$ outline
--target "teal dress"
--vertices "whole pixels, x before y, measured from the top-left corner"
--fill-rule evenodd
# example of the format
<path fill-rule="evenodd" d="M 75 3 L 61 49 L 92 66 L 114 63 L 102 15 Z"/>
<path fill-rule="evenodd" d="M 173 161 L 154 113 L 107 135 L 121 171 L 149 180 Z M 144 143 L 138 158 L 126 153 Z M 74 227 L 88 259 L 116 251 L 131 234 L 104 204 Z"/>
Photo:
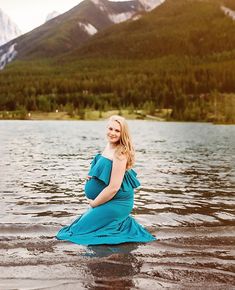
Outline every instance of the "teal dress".
<path fill-rule="evenodd" d="M 126 171 L 120 189 L 111 200 L 94 208 L 90 208 L 82 215 L 75 220 L 71 225 L 63 227 L 56 235 L 56 239 L 69 241 L 77 244 L 88 245 L 111 244 L 118 244 L 126 242 L 149 242 L 157 239 L 153 236 L 136 221 L 130 214 L 133 208 L 134 202 L 134 188 L 138 187 L 140 184 L 136 176 L 136 172 L 132 169 Z M 95 199 L 104 188 L 109 184 L 112 168 L 112 160 L 109 159 L 100 154 L 97 154 L 92 161 L 88 175 L 93 177 L 85 183 L 85 195 L 90 199 Z"/>

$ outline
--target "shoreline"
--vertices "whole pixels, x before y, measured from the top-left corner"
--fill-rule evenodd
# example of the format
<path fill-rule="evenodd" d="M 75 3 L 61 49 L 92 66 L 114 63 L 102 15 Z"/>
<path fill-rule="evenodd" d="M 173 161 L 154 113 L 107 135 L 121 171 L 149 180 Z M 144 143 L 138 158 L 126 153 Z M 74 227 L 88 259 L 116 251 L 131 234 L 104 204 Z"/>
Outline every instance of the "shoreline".
<path fill-rule="evenodd" d="M 79 115 L 71 114 L 65 111 L 45 112 L 35 111 L 31 112 L 11 111 L 4 111 L 0 112 L 0 121 L 12 120 L 35 121 L 100 121 L 108 119 L 112 115 L 120 115 L 124 117 L 128 120 L 146 120 L 160 122 L 178 122 L 209 123 L 217 125 L 235 125 L 235 123 L 231 122 L 226 122 L 215 120 L 177 120 L 170 117 L 171 109 L 162 109 L 153 115 L 146 113 L 142 110 L 135 110 L 131 112 L 128 110 L 115 110 L 103 111 L 93 110 L 82 111 Z"/>
<path fill-rule="evenodd" d="M 150 120 L 163 121 L 167 121 L 164 111 L 159 115 L 153 115 L 145 114 L 143 111 L 139 110 L 131 112 L 127 110 L 111 110 L 107 111 L 89 110 L 80 112 L 80 114 L 73 114 L 63 111 L 59 112 L 58 110 L 54 112 L 39 112 L 41 111 L 30 112 L 10 111 L 0 112 L 0 120 L 62 120 L 71 121 L 86 120 L 88 121 L 105 120 L 112 115 L 120 115 L 130 120 Z"/>

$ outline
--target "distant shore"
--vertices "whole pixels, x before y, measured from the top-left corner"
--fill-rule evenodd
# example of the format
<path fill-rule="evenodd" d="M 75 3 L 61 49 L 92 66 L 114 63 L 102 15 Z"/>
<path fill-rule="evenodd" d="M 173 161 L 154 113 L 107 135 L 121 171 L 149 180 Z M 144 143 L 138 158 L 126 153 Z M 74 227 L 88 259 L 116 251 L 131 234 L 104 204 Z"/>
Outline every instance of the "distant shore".
<path fill-rule="evenodd" d="M 129 120 L 150 120 L 162 122 L 163 121 L 186 122 L 203 122 L 216 124 L 227 125 L 234 125 L 235 122 L 227 122 L 223 120 L 218 120 L 215 116 L 211 116 L 208 120 L 179 120 L 172 118 L 172 109 L 159 109 L 151 113 L 144 110 L 131 110 L 126 109 L 118 110 L 111 110 L 103 111 L 95 110 L 86 109 L 75 112 L 77 113 L 55 110 L 57 111 L 49 112 L 33 111 L 29 112 L 25 111 L 0 111 L 0 120 L 53 120 L 70 121 L 85 120 L 89 121 L 104 120 L 115 114 L 120 115 L 124 117 Z"/>
<path fill-rule="evenodd" d="M 161 109 L 158 113 L 153 115 L 144 113 L 142 110 L 135 110 L 130 112 L 129 110 L 110 110 L 106 111 L 90 110 L 85 110 L 78 113 L 80 114 L 76 114 L 63 111 L 45 112 L 35 111 L 31 112 L 13 111 L 4 111 L 0 112 L 0 120 L 101 120 L 106 119 L 110 116 L 114 114 L 122 115 L 124 117 L 131 120 L 150 120 L 163 121 L 167 121 L 172 110 Z"/>

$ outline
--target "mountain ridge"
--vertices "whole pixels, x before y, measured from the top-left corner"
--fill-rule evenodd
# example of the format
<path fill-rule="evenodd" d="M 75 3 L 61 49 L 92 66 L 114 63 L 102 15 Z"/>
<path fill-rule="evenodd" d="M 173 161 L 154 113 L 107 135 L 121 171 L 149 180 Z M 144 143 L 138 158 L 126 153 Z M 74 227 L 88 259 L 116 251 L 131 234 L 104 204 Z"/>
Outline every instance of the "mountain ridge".
<path fill-rule="evenodd" d="M 145 8 L 139 0 L 133 0 L 121 2 L 114 2 L 106 0 L 84 0 L 68 11 L 48 21 L 42 25 L 14 40 L 17 45 L 17 58 L 25 58 L 33 56 L 46 56 L 50 57 L 56 54 L 66 52 L 69 50 L 82 45 L 91 35 L 89 35 L 89 30 L 85 30 L 87 25 L 92 25 L 95 29 L 96 33 L 116 23 L 124 21 L 140 11 L 145 11 Z M 14 43 L 11 42 L 1 48 L 5 51 Z M 161 3 L 163 0 L 153 0 L 153 3 Z"/>
<path fill-rule="evenodd" d="M 103 57 L 132 58 L 153 58 L 172 54 L 183 55 L 202 55 L 222 52 L 225 50 L 233 50 L 235 46 L 235 33 L 230 33 L 235 27 L 235 22 L 231 22 L 230 18 L 224 12 L 221 6 L 222 1 L 203 1 L 193 0 L 189 1 L 179 0 L 175 4 L 173 0 L 167 0 L 161 6 L 145 15 L 140 19 L 134 22 L 128 21 L 117 26 L 105 30 L 97 35 L 81 47 L 71 53 L 71 55 L 84 58 L 89 57 Z M 197 10 L 197 15 L 193 10 Z"/>

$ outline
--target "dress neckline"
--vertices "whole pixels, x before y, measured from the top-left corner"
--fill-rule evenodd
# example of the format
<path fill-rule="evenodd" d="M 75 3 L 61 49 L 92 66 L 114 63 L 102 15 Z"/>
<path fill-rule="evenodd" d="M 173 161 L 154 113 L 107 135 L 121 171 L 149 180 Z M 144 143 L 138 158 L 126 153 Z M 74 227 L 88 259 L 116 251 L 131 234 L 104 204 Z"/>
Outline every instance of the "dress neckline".
<path fill-rule="evenodd" d="M 105 156 L 100 153 L 98 155 L 104 158 L 105 159 L 106 159 L 112 162 L 112 161 L 114 161 L 109 158 Z"/>
<path fill-rule="evenodd" d="M 114 161 L 105 156 L 100 153 L 98 153 L 97 156 L 100 156 L 107 160 L 111 162 L 112 162 Z M 135 173 L 135 171 L 131 168 L 127 170 L 126 169 L 125 174 L 127 172 L 131 172 L 131 171 Z"/>

